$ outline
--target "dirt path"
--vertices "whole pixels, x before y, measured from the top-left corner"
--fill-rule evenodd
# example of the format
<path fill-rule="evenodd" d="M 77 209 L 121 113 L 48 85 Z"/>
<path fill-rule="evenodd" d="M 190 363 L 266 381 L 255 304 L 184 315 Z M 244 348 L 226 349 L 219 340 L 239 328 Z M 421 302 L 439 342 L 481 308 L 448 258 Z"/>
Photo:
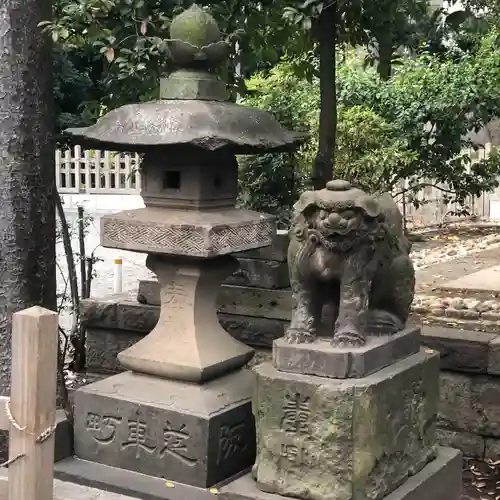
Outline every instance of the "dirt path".
<path fill-rule="evenodd" d="M 500 264 L 500 247 L 496 247 L 491 249 L 461 257 L 442 263 L 438 263 L 417 271 L 417 279 L 416 292 L 420 294 L 430 293 L 435 288 L 442 285 L 448 281 L 459 278 L 465 275 Z"/>

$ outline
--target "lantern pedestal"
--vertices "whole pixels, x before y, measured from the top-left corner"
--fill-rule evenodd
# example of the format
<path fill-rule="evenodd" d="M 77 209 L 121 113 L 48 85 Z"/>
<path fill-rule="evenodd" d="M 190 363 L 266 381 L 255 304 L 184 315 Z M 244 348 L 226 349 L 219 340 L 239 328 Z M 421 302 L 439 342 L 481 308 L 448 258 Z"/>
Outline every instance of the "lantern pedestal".
<path fill-rule="evenodd" d="M 149 255 L 147 261 L 147 267 L 157 275 L 161 290 L 161 311 L 157 325 L 150 334 L 133 346 L 121 353 L 118 358 L 123 367 L 133 371 L 171 379 L 200 383 L 218 377 L 244 365 L 253 357 L 253 350 L 234 338 L 222 328 L 217 317 L 216 301 L 220 284 L 238 268 L 237 260 L 229 256 L 223 256 L 210 259 L 197 259 L 186 257 L 168 257 Z"/>
<path fill-rule="evenodd" d="M 251 467 L 255 458 L 255 434 L 250 395 L 254 384 L 254 376 L 249 370 L 243 369 L 201 385 L 182 382 L 129 372 L 119 374 L 81 388 L 75 394 L 75 455 L 81 459 L 141 474 L 141 480 L 159 478 L 201 488 L 208 488 Z M 163 490 L 168 494 L 168 489 L 163 481 Z M 126 484 L 121 484 L 122 492 Z"/>

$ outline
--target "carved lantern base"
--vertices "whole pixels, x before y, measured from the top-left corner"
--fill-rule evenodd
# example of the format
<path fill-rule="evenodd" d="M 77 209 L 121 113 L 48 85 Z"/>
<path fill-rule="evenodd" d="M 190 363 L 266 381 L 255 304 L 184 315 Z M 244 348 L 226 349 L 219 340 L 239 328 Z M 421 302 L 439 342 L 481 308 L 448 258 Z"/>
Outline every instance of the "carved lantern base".
<path fill-rule="evenodd" d="M 157 325 L 145 338 L 118 355 L 118 360 L 124 368 L 134 371 L 167 378 L 200 383 L 220 376 L 244 365 L 252 358 L 254 353 L 252 349 L 230 336 L 220 325 L 217 315 L 216 301 L 220 286 L 224 279 L 238 268 L 238 263 L 233 257 L 223 256 L 211 259 L 197 259 L 186 257 L 170 257 L 149 255 L 146 264 L 157 276 L 160 284 L 161 310 Z"/>
<path fill-rule="evenodd" d="M 254 436 L 254 423 L 251 408 L 251 397 L 254 380 L 253 374 L 247 370 L 241 370 L 202 385 L 173 381 L 130 372 L 125 372 L 81 388 L 75 394 L 75 455 L 81 459 L 147 475 L 201 488 L 210 487 L 250 467 L 255 459 L 255 443 L 250 437 Z M 121 484 L 124 489 L 129 485 Z"/>

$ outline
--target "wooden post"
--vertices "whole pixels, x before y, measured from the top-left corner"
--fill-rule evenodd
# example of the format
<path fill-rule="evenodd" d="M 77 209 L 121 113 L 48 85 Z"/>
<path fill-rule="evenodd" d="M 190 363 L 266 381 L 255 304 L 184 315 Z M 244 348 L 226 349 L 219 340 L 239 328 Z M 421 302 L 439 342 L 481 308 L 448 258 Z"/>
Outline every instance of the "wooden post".
<path fill-rule="evenodd" d="M 8 482 L 9 500 L 53 500 L 53 478 L 54 440 L 56 408 L 56 387 L 58 344 L 58 314 L 38 306 L 13 314 L 12 353 L 12 373 L 10 411 L 11 422 L 9 441 L 9 478 Z"/>

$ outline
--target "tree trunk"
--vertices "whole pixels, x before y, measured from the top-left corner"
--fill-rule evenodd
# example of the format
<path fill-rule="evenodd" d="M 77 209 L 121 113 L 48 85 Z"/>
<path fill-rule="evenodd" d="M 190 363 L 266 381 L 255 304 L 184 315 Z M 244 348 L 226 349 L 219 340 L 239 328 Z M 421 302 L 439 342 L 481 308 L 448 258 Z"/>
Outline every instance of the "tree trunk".
<path fill-rule="evenodd" d="M 377 37 L 379 57 L 378 66 L 378 73 L 381 79 L 385 81 L 389 79 L 391 75 L 392 67 L 392 61 L 393 51 L 392 38 L 388 32 L 387 34 L 383 34 Z"/>
<path fill-rule="evenodd" d="M 335 147 L 336 141 L 337 115 L 336 88 L 336 56 L 335 52 L 336 44 L 336 11 L 337 5 L 335 1 L 331 6 L 324 10 L 320 16 L 319 21 L 320 84 L 320 96 L 321 100 L 320 107 L 319 140 L 319 145 L 312 172 L 312 182 L 314 189 L 320 189 L 325 187 L 325 183 L 333 177 Z"/>
<path fill-rule="evenodd" d="M 55 223 L 55 178 L 53 134 L 54 118 L 51 44 L 38 26 L 41 21 L 52 19 L 52 0 L 1 0 L 0 5 L 0 267 L 1 273 L 0 288 L 0 390 L 3 395 L 9 395 L 11 352 L 11 319 L 14 312 L 36 305 L 56 311 Z"/>

